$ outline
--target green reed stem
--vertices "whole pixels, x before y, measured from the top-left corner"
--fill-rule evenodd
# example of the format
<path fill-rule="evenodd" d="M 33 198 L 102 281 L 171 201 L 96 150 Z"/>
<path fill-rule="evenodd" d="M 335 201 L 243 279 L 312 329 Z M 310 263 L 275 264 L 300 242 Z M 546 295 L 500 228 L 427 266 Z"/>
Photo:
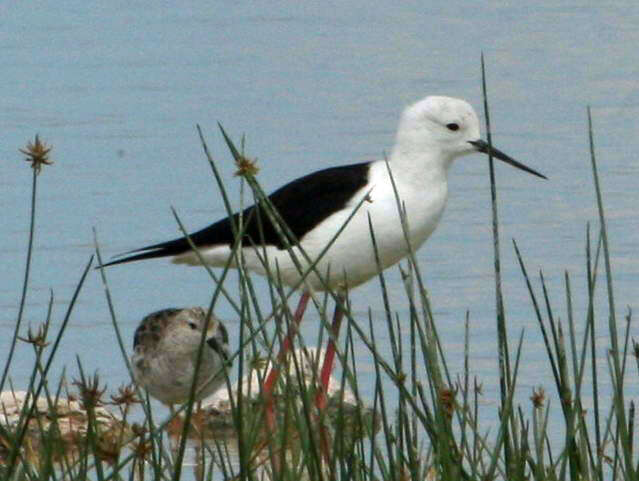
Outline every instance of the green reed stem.
<path fill-rule="evenodd" d="M 32 402 L 27 419 L 32 418 L 37 404 L 37 400 L 42 390 L 47 382 L 47 375 L 64 333 L 74 307 L 89 270 L 93 261 L 93 256 L 91 256 L 76 287 L 59 331 L 53 345 L 48 359 L 42 374 L 40 382 L 34 393 Z M 20 449 L 27 431 L 28 423 L 26 423 L 21 427 L 20 431 L 12 448 L 6 464 L 8 467 L 4 474 L 6 475 L 6 479 L 10 479 L 16 464 Z"/>
<path fill-rule="evenodd" d="M 36 201 L 37 186 L 38 170 L 34 168 L 32 171 L 32 181 L 30 223 L 26 262 L 23 285 L 18 314 L 7 359 L 0 382 L 0 392 L 2 392 L 5 384 L 12 361 L 23 316 L 27 293 L 29 279 L 35 229 Z"/>
<path fill-rule="evenodd" d="M 497 205 L 497 194 L 495 177 L 494 162 L 491 152 L 492 140 L 487 92 L 484 56 L 482 51 L 481 57 L 482 89 L 487 139 L 489 147 L 489 170 L 491 189 L 491 197 L 492 217 L 494 260 L 495 284 L 497 324 L 499 351 L 499 362 L 501 403 L 503 411 L 511 381 L 510 376 L 510 365 L 507 334 L 502 290 L 500 250 L 499 245 L 499 229 Z M 509 472 L 509 464 L 511 459 L 509 433 L 507 429 L 504 433 L 504 452 L 507 475 Z"/>
<path fill-rule="evenodd" d="M 600 223 L 601 228 L 606 275 L 609 310 L 609 330 L 612 347 L 612 357 L 615 391 L 614 402 L 625 464 L 624 468 L 631 479 L 635 478 L 634 470 L 627 427 L 623 387 L 623 377 L 619 358 L 620 354 L 617 336 L 617 326 L 610 254 L 603 203 L 595 153 L 591 110 L 589 106 L 587 110 L 588 124 L 588 132 L 590 155 Z"/>

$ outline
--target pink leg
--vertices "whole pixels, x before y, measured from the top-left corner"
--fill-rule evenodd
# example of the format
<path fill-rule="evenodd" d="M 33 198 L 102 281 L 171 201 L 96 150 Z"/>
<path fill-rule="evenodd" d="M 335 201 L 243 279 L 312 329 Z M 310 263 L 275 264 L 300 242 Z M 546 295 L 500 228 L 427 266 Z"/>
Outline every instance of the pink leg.
<path fill-rule="evenodd" d="M 265 400 L 265 410 L 266 424 L 268 429 L 273 429 L 275 426 L 275 416 L 273 394 L 274 388 L 280 373 L 279 365 L 284 361 L 287 354 L 290 350 L 292 346 L 293 340 L 310 298 L 310 291 L 304 291 L 301 296 L 296 310 L 294 315 L 293 322 L 290 326 L 286 336 L 276 357 L 275 362 L 265 380 L 263 385 L 262 394 Z"/>
<path fill-rule="evenodd" d="M 320 374 L 320 388 L 317 393 L 315 401 L 318 410 L 322 411 L 326 406 L 326 396 L 329 382 L 334 360 L 336 348 L 335 343 L 338 336 L 344 312 L 339 305 L 336 305 L 333 319 L 331 327 L 331 335 Z M 339 298 L 340 302 L 344 302 L 344 296 L 340 295 Z"/>

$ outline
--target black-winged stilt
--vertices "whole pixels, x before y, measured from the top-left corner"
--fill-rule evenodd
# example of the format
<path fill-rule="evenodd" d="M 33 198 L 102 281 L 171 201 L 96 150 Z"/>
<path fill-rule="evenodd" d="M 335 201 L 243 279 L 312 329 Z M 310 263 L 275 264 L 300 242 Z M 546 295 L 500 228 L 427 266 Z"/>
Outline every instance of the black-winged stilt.
<path fill-rule="evenodd" d="M 464 100 L 431 95 L 406 108 L 401 117 L 394 145 L 387 159 L 329 168 L 312 173 L 289 183 L 272 193 L 269 198 L 292 233 L 293 252 L 301 247 L 306 255 L 295 255 L 302 268 L 296 265 L 266 213 L 253 206 L 243 212 L 245 227 L 242 252 L 246 268 L 263 275 L 267 272 L 265 265 L 276 266 L 280 279 L 289 286 L 305 285 L 294 317 L 294 329 L 301 320 L 312 290 L 335 289 L 340 292 L 366 282 L 380 271 L 393 265 L 406 256 L 410 249 L 417 250 L 432 233 L 440 221 L 448 196 L 448 171 L 454 159 L 477 152 L 485 153 L 536 176 L 545 178 L 542 174 L 518 162 L 481 140 L 479 120 L 473 108 Z M 237 221 L 238 213 L 189 235 L 207 264 L 220 267 L 227 264 L 235 241 L 231 221 Z M 185 237 L 128 252 L 101 267 L 139 260 L 161 257 L 171 257 L 174 263 L 194 265 L 201 263 Z M 327 385 L 335 354 L 334 339 L 337 335 L 343 312 L 336 307 L 333 323 L 333 336 L 330 340 L 320 377 L 323 390 Z M 263 392 L 270 400 L 278 372 L 274 368 L 265 382 Z M 317 263 L 314 272 L 306 272 L 351 215 L 349 222 Z M 277 357 L 282 358 L 290 348 L 292 338 L 288 335 Z M 405 211 L 407 231 L 405 235 L 398 207 L 398 198 Z M 375 233 L 377 257 L 371 239 L 369 220 Z M 322 408 L 325 399 L 321 390 L 317 399 L 318 407 Z M 318 274 L 326 274 L 322 283 Z"/>

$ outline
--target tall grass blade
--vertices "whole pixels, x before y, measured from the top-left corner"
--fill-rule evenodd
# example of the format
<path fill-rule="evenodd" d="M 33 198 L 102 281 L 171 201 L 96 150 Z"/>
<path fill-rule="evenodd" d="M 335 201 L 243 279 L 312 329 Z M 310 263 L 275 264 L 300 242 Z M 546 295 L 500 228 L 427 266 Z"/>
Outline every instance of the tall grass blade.
<path fill-rule="evenodd" d="M 10 344 L 9 351 L 0 383 L 0 393 L 4 390 L 5 384 L 12 361 L 17 341 L 17 337 L 21 327 L 28 288 L 35 230 L 36 200 L 38 171 L 34 168 L 32 172 L 31 207 L 30 218 L 30 223 L 27 252 L 23 285 L 20 303 L 12 340 Z"/>
<path fill-rule="evenodd" d="M 499 229 L 494 161 L 489 147 L 489 170 L 491 189 L 491 198 L 493 239 L 495 286 L 498 342 L 501 402 L 502 408 L 502 416 L 510 384 L 510 365 L 507 333 L 505 319 L 505 312 L 503 300 L 499 240 Z M 487 140 L 488 145 L 492 148 L 492 137 L 488 104 L 484 55 L 482 51 L 481 57 L 482 89 Z M 509 472 L 510 456 L 510 443 L 508 429 L 504 433 L 504 453 L 507 473 Z"/>
<path fill-rule="evenodd" d="M 587 110 L 588 124 L 588 134 L 591 163 L 601 229 L 605 268 L 609 310 L 609 330 L 612 347 L 613 381 L 615 388 L 614 402 L 620 439 L 624 457 L 624 468 L 633 480 L 635 475 L 630 446 L 630 440 L 628 435 L 623 387 L 623 379 L 620 361 L 620 353 L 617 335 L 617 326 L 611 263 L 606 221 L 596 160 L 591 110 L 589 106 Z"/>

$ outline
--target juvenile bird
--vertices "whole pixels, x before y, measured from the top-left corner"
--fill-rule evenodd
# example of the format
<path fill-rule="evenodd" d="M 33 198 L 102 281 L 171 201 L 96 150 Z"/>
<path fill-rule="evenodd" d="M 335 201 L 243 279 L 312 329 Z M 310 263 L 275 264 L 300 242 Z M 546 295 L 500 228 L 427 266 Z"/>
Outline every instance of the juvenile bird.
<path fill-rule="evenodd" d="M 200 307 L 179 309 L 175 308 L 161 310 L 148 315 L 142 320 L 134 335 L 134 352 L 130 358 L 135 382 L 148 391 L 150 395 L 171 408 L 176 404 L 182 404 L 188 400 L 195 373 L 197 357 L 204 329 L 206 329 L 199 370 L 196 382 L 195 402 L 213 393 L 224 381 L 223 365 L 229 361 L 228 337 L 227 330 L 219 320 L 213 317 L 209 320 L 206 328 L 206 311 Z"/>

